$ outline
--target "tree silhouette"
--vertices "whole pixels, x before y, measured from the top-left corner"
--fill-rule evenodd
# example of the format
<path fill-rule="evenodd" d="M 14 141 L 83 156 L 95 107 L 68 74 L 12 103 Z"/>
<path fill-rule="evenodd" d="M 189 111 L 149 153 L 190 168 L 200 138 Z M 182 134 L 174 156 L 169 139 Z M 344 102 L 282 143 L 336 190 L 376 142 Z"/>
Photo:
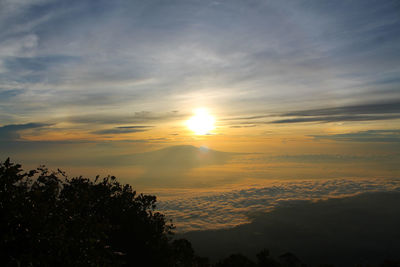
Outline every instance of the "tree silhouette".
<path fill-rule="evenodd" d="M 102 179 L 98 177 L 93 181 L 83 177 L 68 178 L 63 171 L 51 172 L 43 166 L 25 173 L 19 164 L 12 164 L 8 158 L 4 163 L 0 163 L 0 263 L 4 266 L 89 266 L 181 266 L 174 263 L 181 261 L 186 262 L 195 261 L 194 253 L 189 242 L 182 240 L 171 241 L 173 225 L 167 222 L 164 215 L 155 211 L 156 197 L 136 193 L 130 185 L 121 185 L 113 175 Z"/>
<path fill-rule="evenodd" d="M 215 267 L 256 267 L 256 264 L 248 258 L 245 256 L 239 253 L 234 253 L 236 254 L 232 254 L 226 258 L 221 260 L 215 264 Z"/>
<path fill-rule="evenodd" d="M 302 265 L 301 261 L 299 260 L 297 256 L 292 253 L 288 252 L 279 256 L 279 260 L 282 266 L 287 267 L 301 267 Z"/>
<path fill-rule="evenodd" d="M 270 256 L 269 250 L 265 249 L 263 249 L 256 255 L 257 259 L 257 266 L 260 267 L 275 267 L 279 266 L 279 263 L 271 257 Z"/>

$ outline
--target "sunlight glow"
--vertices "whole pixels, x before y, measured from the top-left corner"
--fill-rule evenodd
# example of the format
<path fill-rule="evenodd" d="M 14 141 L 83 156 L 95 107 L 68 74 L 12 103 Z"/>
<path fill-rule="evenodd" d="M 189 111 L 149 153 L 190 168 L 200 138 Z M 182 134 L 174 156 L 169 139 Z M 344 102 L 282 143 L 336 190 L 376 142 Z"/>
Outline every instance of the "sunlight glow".
<path fill-rule="evenodd" d="M 187 122 L 187 127 L 197 135 L 204 135 L 208 134 L 215 128 L 214 125 L 215 120 L 213 116 L 211 116 L 205 108 L 200 108 L 195 110 L 195 115 L 190 118 Z"/>

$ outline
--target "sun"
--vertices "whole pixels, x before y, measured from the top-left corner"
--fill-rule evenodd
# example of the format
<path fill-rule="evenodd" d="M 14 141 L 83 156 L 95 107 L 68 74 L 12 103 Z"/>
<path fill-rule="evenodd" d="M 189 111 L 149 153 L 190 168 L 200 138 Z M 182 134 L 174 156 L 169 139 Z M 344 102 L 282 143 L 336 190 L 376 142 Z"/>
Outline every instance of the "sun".
<path fill-rule="evenodd" d="M 188 128 L 192 131 L 197 135 L 204 135 L 208 134 L 215 128 L 214 126 L 215 120 L 213 116 L 211 116 L 205 108 L 200 108 L 195 110 L 195 115 L 190 118 L 186 123 Z"/>

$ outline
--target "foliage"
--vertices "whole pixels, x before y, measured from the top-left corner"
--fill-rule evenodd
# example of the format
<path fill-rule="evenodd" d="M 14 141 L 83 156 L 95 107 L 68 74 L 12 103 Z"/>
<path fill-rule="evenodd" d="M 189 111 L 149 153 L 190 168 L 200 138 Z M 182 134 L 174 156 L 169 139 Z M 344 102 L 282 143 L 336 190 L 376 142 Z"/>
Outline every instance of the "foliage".
<path fill-rule="evenodd" d="M 238 254 L 233 254 L 224 259 L 220 260 L 215 266 L 216 267 L 256 267 L 255 263 L 249 259 L 245 256 L 241 254 L 237 253 Z"/>
<path fill-rule="evenodd" d="M 190 262 L 195 256 L 190 244 L 180 240 L 171 241 L 173 225 L 167 222 L 164 215 L 155 211 L 156 197 L 136 193 L 130 185 L 121 185 L 114 176 L 92 180 L 82 177 L 69 178 L 61 171 L 51 172 L 43 166 L 25 173 L 19 164 L 12 164 L 8 158 L 4 163 L 0 163 L 0 265 L 11 266 L 104 266 L 132 265 L 153 266 L 175 266 L 177 261 Z"/>

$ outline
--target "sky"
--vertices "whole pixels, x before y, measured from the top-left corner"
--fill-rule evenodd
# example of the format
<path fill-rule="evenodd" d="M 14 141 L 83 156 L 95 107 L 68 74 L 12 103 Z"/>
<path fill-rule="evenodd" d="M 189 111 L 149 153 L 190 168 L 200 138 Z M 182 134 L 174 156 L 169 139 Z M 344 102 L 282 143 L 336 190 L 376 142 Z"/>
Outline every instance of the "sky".
<path fill-rule="evenodd" d="M 174 206 L 165 206 L 173 191 L 180 197 L 188 192 L 202 194 L 206 191 L 221 194 L 227 190 L 262 188 L 276 182 L 298 183 L 304 181 L 344 179 L 350 183 L 358 179 L 380 182 L 397 181 L 400 172 L 400 1 L 263 1 L 259 0 L 239 1 L 170 1 L 0 0 L 0 158 L 4 161 L 8 157 L 29 169 L 44 164 L 54 169 L 61 168 L 72 175 L 113 175 L 141 190 L 161 195 L 166 210 L 174 211 Z M 215 119 L 215 128 L 200 136 L 188 129 L 187 122 L 200 107 Z"/>

